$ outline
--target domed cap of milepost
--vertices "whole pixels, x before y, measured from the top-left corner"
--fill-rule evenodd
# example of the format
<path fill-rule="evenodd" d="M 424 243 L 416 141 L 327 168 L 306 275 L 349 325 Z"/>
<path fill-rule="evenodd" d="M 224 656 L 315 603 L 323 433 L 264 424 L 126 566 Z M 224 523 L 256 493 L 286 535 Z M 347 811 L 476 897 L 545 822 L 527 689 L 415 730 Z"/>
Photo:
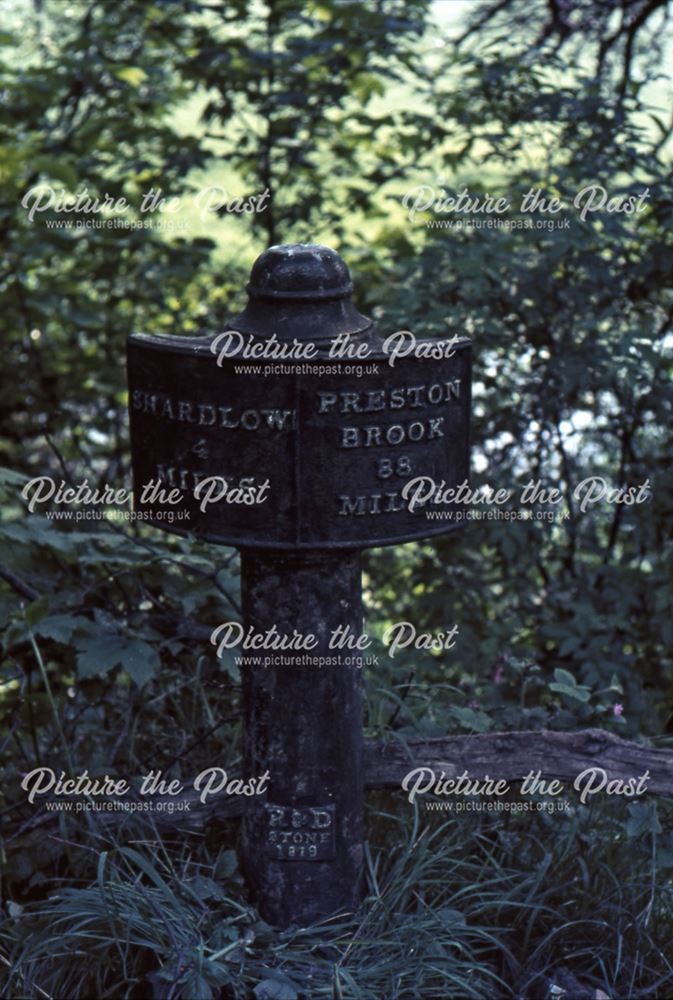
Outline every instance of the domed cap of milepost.
<path fill-rule="evenodd" d="M 346 332 L 354 336 L 371 328 L 371 321 L 356 310 L 351 301 L 353 286 L 347 265 L 336 251 L 318 244 L 284 244 L 270 247 L 259 256 L 253 265 L 247 287 L 249 302 L 244 311 L 231 320 L 231 328 L 263 339 L 275 333 L 277 339 L 326 341 Z"/>

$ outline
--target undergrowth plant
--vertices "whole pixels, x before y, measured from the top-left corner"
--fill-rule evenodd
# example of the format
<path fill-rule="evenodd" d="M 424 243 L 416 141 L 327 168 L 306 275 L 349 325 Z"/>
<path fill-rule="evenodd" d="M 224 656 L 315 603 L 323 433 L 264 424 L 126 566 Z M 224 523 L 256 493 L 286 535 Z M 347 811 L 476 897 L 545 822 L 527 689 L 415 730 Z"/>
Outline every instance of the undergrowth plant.
<path fill-rule="evenodd" d="M 40 899 L 10 906 L 2 932 L 3 997 L 143 997 L 203 1000 L 221 998 L 351 998 L 355 1000 L 422 998 L 559 997 L 564 975 L 613 997 L 663 997 L 673 990 L 673 965 L 666 953 L 673 929 L 673 836 L 657 818 L 637 816 L 630 828 L 618 806 L 574 806 L 567 816 L 444 818 L 390 794 L 377 794 L 370 803 L 363 900 L 359 910 L 316 926 L 277 931 L 262 921 L 245 896 L 233 847 L 236 829 L 230 822 L 206 837 L 164 835 L 140 825 L 119 839 L 95 830 L 70 830 L 72 849 L 80 855 L 81 878 L 76 886 L 54 875 L 44 880 Z"/>

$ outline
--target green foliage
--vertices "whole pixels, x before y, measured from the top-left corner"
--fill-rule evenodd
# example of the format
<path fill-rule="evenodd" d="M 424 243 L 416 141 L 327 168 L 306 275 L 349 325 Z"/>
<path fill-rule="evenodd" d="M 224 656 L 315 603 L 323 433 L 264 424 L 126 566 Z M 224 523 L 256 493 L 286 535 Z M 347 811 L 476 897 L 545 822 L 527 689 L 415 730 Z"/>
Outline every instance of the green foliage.
<path fill-rule="evenodd" d="M 216 155 L 224 157 L 255 192 L 269 191 L 269 209 L 250 220 L 270 246 L 292 233 L 295 240 L 329 230 L 340 241 L 350 228 L 343 214 L 344 202 L 360 212 L 369 207 L 375 185 L 397 168 L 393 158 L 381 156 L 388 119 L 375 109 L 375 102 L 391 85 L 413 82 L 419 41 L 425 28 L 429 7 L 427 0 L 390 0 L 376 5 L 292 0 L 277 0 L 260 6 L 246 3 L 214 7 L 211 15 L 195 23 L 186 61 L 178 67 L 183 76 L 209 93 L 203 115 Z"/>
<path fill-rule="evenodd" d="M 44 433 L 60 440 L 64 455 L 92 464 L 104 451 L 96 447 L 96 433 L 104 427 L 105 445 L 102 469 L 114 477 L 126 468 L 125 456 L 123 351 L 126 336 L 140 327 L 190 332 L 204 315 L 204 267 L 213 243 L 200 239 L 164 239 L 159 229 L 144 226 L 137 212 L 143 192 L 153 189 L 179 194 L 189 171 L 205 163 L 207 154 L 193 136 L 179 134 L 171 127 L 170 113 L 187 92 L 170 68 L 174 55 L 170 32 L 184 24 L 188 9 L 179 1 L 154 5 L 128 0 L 119 4 L 48 5 L 49 28 L 39 19 L 25 18 L 25 35 L 10 31 L 0 50 L 0 146 L 7 161 L 0 165 L 0 238 L 4 246 L 0 270 L 0 307 L 2 311 L 4 359 L 13 376 L 2 395 L 0 450 L 13 461 L 22 445 L 21 469 L 45 465 Z M 55 196 L 86 192 L 90 198 L 126 198 L 132 211 L 122 228 L 106 226 L 116 220 L 108 213 L 93 217 L 82 210 L 58 215 L 51 207 L 31 218 L 23 200 L 38 186 Z M 47 43 L 46 34 L 56 30 L 59 44 Z"/>
<path fill-rule="evenodd" d="M 367 554 L 367 630 L 380 637 L 387 624 L 406 619 L 428 633 L 460 626 L 454 650 L 385 652 L 367 677 L 367 731 L 406 736 L 599 725 L 633 738 L 666 739 L 673 710 L 671 519 L 673 515 L 671 345 L 673 246 L 669 128 L 654 93 L 665 32 L 654 31 L 662 5 L 627 6 L 618 31 L 604 3 L 532 5 L 514 0 L 469 15 L 478 25 L 460 48 L 444 41 L 429 3 L 177 0 L 59 3 L 12 6 L 0 39 L 0 311 L 6 381 L 0 406 L 2 506 L 0 730 L 6 915 L 0 958 L 8 977 L 4 995 L 250 996 L 262 997 L 559 996 L 564 966 L 614 997 L 670 994 L 672 817 L 648 801 L 553 816 L 459 817 L 435 829 L 387 795 L 372 816 L 366 899 L 359 913 L 341 924 L 277 934 L 261 923 L 245 899 L 235 864 L 236 829 L 228 825 L 196 843 L 178 844 L 140 821 L 114 835 L 95 817 L 58 816 L 46 837 L 19 791 L 23 773 L 47 761 L 132 778 L 152 767 L 185 780 L 217 758 L 238 764 L 240 679 L 233 662 L 217 662 L 207 639 L 213 626 L 238 614 L 236 556 L 187 539 L 170 538 L 108 512 L 74 522 L 28 513 L 19 493 L 27 475 L 129 486 L 124 347 L 129 332 L 215 332 L 236 309 L 251 260 L 270 242 L 320 238 L 343 251 L 354 272 L 358 305 L 375 316 L 383 334 L 405 327 L 421 337 L 467 332 L 474 345 L 473 484 L 518 489 L 532 479 L 563 490 L 556 520 L 477 520 L 445 539 Z M 410 217 L 407 193 L 422 184 L 441 192 L 508 197 L 511 223 L 523 223 L 520 201 L 532 187 L 571 205 L 578 191 L 594 182 L 626 197 L 650 189 L 643 212 L 632 216 L 563 209 L 569 229 L 430 226 L 443 217 L 426 211 Z M 173 231 L 143 218 L 142 197 L 149 189 L 188 198 L 210 183 L 242 196 L 269 191 L 269 209 Z M 85 211 L 38 213 L 32 222 L 22 202 L 37 185 L 128 201 L 127 225 L 94 227 Z M 612 486 L 652 483 L 648 504 L 581 509 L 573 489 L 588 476 L 602 476 Z M 151 843 L 130 849 L 131 836 Z"/>
<path fill-rule="evenodd" d="M 379 997 L 542 997 L 561 979 L 568 961 L 579 980 L 616 996 L 648 995 L 672 988 L 673 968 L 665 953 L 673 922 L 673 898 L 670 887 L 671 853 L 651 851 L 660 831 L 649 807 L 631 803 L 626 831 L 623 817 L 604 807 L 578 807 L 566 820 L 539 814 L 532 823 L 512 814 L 484 817 L 466 840 L 462 823 L 401 811 L 370 812 L 370 834 L 377 844 L 367 850 L 366 895 L 359 910 L 348 918 L 276 933 L 241 899 L 241 884 L 232 850 L 217 847 L 224 831 L 202 848 L 197 862 L 188 844 L 157 840 L 154 849 L 116 846 L 100 828 L 91 836 L 96 849 L 88 848 L 86 832 L 79 831 L 78 861 L 84 885 L 76 888 L 53 886 L 45 903 L 14 904 L 2 937 L 8 961 L 6 996 L 29 995 L 164 996 L 205 1000 L 209 997 Z M 87 954 L 87 963 L 62 961 L 63 955 Z M 628 859 L 623 849 L 625 836 L 631 839 Z"/>

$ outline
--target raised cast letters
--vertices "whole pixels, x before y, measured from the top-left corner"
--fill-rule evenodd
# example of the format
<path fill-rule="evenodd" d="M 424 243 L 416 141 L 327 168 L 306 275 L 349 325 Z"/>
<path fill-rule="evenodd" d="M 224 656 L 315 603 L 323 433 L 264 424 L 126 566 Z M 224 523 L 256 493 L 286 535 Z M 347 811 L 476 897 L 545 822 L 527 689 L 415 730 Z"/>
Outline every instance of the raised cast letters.
<path fill-rule="evenodd" d="M 177 400 L 161 393 L 153 393 L 137 389 L 132 393 L 132 406 L 135 411 L 162 419 L 191 424 L 202 427 L 216 427 L 222 429 L 235 429 L 239 428 L 249 431 L 254 431 L 264 428 L 281 431 L 293 429 L 295 425 L 295 414 L 294 410 L 253 408 L 242 410 L 224 406 L 200 403 L 187 400 Z"/>
<path fill-rule="evenodd" d="M 265 804 L 266 829 L 265 838 L 266 853 L 277 860 L 288 861 L 313 861 L 330 860 L 335 857 L 335 805 L 302 807 L 281 806 Z"/>
<path fill-rule="evenodd" d="M 449 381 L 427 385 L 412 386 L 389 389 L 346 391 L 317 391 L 317 410 L 319 414 L 336 412 L 344 414 L 381 412 L 387 409 L 395 410 L 407 408 L 423 408 L 440 405 L 460 398 L 460 378 Z"/>
<path fill-rule="evenodd" d="M 345 495 L 341 495 L 337 498 L 339 506 L 338 515 L 343 516 L 359 516 L 377 514 L 394 513 L 404 509 L 405 505 L 399 493 L 393 492 L 387 492 L 382 494 L 378 493 L 353 497 Z"/>
<path fill-rule="evenodd" d="M 346 426 L 341 428 L 339 446 L 343 448 L 367 448 L 375 446 L 393 446 L 444 437 L 443 425 L 444 417 L 437 417 L 424 420 L 420 420 L 409 423 L 355 426 Z"/>

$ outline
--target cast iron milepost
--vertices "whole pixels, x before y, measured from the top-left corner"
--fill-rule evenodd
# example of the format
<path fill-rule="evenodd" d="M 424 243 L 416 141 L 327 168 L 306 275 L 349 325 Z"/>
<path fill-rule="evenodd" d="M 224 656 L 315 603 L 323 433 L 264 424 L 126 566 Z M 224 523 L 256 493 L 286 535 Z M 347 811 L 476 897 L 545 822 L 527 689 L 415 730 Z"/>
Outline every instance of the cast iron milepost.
<path fill-rule="evenodd" d="M 262 634 L 274 625 L 280 636 L 316 636 L 312 650 L 283 651 L 265 667 L 250 660 L 242 668 L 245 773 L 270 775 L 266 796 L 255 797 L 243 821 L 240 861 L 263 918 L 278 925 L 305 924 L 357 905 L 362 862 L 363 775 L 362 768 L 361 658 L 356 649 L 328 647 L 337 628 L 356 638 L 362 631 L 360 550 L 443 533 L 456 527 L 455 520 L 428 520 L 425 511 L 443 509 L 436 503 L 410 512 L 400 490 L 411 477 L 428 476 L 449 489 L 468 476 L 470 343 L 460 338 L 440 357 L 398 356 L 394 363 L 371 322 L 353 307 L 349 271 L 338 253 L 317 244 L 272 246 L 252 265 L 247 306 L 219 335 L 194 338 L 133 334 L 128 343 L 129 404 L 136 509 L 161 528 L 240 548 L 243 627 Z M 259 503 L 230 503 L 222 485 L 258 489 Z M 180 502 L 170 504 L 145 487 L 156 482 L 180 492 Z M 271 349 L 265 358 L 249 357 L 251 344 Z M 337 357 L 336 344 L 348 345 L 348 356 Z M 322 656 L 339 665 L 318 666 Z"/>

